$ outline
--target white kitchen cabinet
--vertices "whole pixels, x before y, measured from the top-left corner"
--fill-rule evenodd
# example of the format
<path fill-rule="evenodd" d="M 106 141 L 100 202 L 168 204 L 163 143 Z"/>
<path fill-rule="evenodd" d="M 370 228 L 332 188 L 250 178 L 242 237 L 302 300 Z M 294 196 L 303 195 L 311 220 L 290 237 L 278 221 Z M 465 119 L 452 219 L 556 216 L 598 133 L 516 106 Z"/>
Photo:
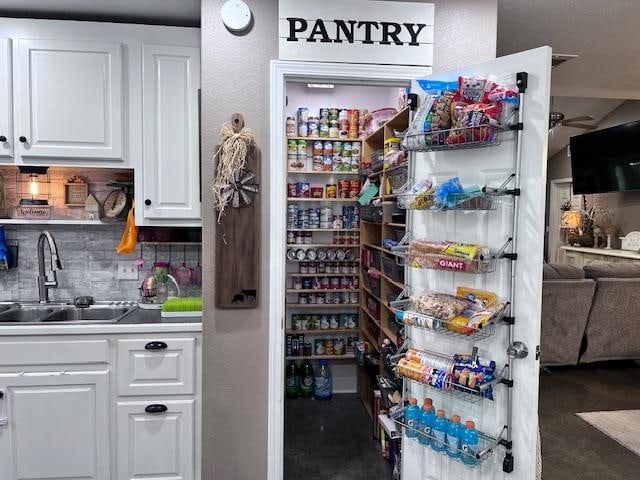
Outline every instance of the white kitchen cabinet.
<path fill-rule="evenodd" d="M 193 480 L 195 476 L 194 431 L 194 400 L 158 400 L 151 397 L 148 401 L 118 402 L 117 411 L 117 480 L 162 480 L 166 479 L 177 480 Z"/>
<path fill-rule="evenodd" d="M 87 160 L 112 160 L 117 163 L 123 161 L 123 106 L 124 102 L 122 44 L 117 42 L 81 41 L 33 39 L 19 39 L 14 42 L 15 67 L 14 72 L 15 94 L 15 116 L 14 143 L 23 160 L 46 157 L 60 159 L 75 159 L 84 160 L 83 165 L 91 164 Z"/>
<path fill-rule="evenodd" d="M 145 220 L 184 220 L 199 221 L 201 217 L 200 184 L 198 90 L 200 85 L 200 51 L 197 47 L 143 44 L 143 193 L 135 196 Z"/>
<path fill-rule="evenodd" d="M 50 372 L 33 372 L 21 374 L 0 374 L 0 467 L 0 478 L 4 480 L 24 480 L 28 479 L 51 480 L 79 479 L 110 480 L 109 429 L 109 371 L 77 372 L 56 372 L 52 366 Z"/>
<path fill-rule="evenodd" d="M 13 141 L 12 134 L 12 128 L 11 87 L 12 83 L 11 78 L 11 39 L 0 38 L 0 161 L 6 161 L 5 159 L 13 157 L 13 150 L 12 145 Z"/>

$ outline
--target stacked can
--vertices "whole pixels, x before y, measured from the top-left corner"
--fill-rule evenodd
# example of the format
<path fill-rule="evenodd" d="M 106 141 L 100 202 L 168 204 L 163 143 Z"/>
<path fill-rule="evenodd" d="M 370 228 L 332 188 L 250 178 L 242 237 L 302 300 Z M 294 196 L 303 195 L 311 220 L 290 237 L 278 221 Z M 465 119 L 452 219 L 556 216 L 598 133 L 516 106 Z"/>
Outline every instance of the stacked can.
<path fill-rule="evenodd" d="M 360 109 L 359 113 L 358 134 L 361 139 L 365 136 L 365 128 L 366 118 L 368 113 L 368 109 Z"/>
<path fill-rule="evenodd" d="M 329 128 L 330 124 L 329 117 L 330 113 L 328 108 L 320 108 L 319 129 L 319 136 L 323 138 L 329 138 Z"/>
<path fill-rule="evenodd" d="M 355 109 L 348 109 L 348 138 L 354 139 L 359 137 L 359 110 Z"/>
<path fill-rule="evenodd" d="M 331 108 L 329 114 L 329 138 L 339 138 L 339 120 L 338 118 L 339 114 L 339 110 L 336 108 Z"/>
<path fill-rule="evenodd" d="M 332 171 L 342 171 L 343 155 L 343 142 L 337 141 L 333 143 L 332 162 Z"/>
<path fill-rule="evenodd" d="M 320 218 L 319 209 L 317 208 L 311 208 L 308 210 L 309 220 L 309 228 L 312 229 L 316 229 L 320 228 Z"/>
<path fill-rule="evenodd" d="M 297 114 L 298 128 L 298 136 L 303 137 L 308 137 L 308 108 L 304 107 L 300 107 L 302 108 L 298 108 Z"/>
<path fill-rule="evenodd" d="M 361 142 L 351 142 L 351 171 L 356 173 L 359 169 L 361 158 Z"/>
<path fill-rule="evenodd" d="M 311 117 L 308 117 L 308 136 L 311 137 L 315 138 L 319 137 L 319 118 L 315 116 Z"/>
<path fill-rule="evenodd" d="M 307 165 L 307 140 L 301 139 L 297 141 L 297 159 L 298 165 L 300 170 L 304 170 Z"/>
<path fill-rule="evenodd" d="M 323 171 L 323 142 L 318 140 L 313 142 L 313 162 L 312 169 L 314 172 Z"/>
<path fill-rule="evenodd" d="M 358 228 L 359 224 L 359 217 L 358 210 L 356 206 L 342 206 L 342 228 L 349 229 Z"/>
<path fill-rule="evenodd" d="M 349 114 L 347 109 L 343 109 L 339 111 L 338 123 L 339 125 L 339 138 L 344 139 L 348 139 L 349 121 Z"/>
<path fill-rule="evenodd" d="M 301 168 L 298 163 L 298 144 L 296 140 L 288 140 L 287 145 L 287 154 L 288 166 L 289 170 L 300 170 Z"/>
<path fill-rule="evenodd" d="M 297 123 L 295 118 L 288 116 L 290 117 L 286 117 L 286 136 L 289 137 L 293 137 L 297 136 Z"/>
<path fill-rule="evenodd" d="M 298 220 L 299 209 L 298 205 L 290 205 L 288 206 L 287 215 L 287 227 L 290 228 L 297 228 Z"/>
<path fill-rule="evenodd" d="M 326 207 L 320 209 L 320 228 L 325 229 L 331 229 L 332 227 L 332 221 L 333 213 L 332 208 L 328 208 Z"/>

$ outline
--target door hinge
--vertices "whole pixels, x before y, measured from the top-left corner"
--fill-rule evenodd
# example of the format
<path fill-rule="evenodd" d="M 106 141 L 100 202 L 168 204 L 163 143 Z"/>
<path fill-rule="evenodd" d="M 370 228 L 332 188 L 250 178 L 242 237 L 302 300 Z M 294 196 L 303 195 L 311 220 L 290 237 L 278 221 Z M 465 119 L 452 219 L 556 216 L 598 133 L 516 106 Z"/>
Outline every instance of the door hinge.
<path fill-rule="evenodd" d="M 535 359 L 538 360 L 540 359 L 541 352 L 540 349 L 540 345 L 537 345 L 535 351 Z"/>

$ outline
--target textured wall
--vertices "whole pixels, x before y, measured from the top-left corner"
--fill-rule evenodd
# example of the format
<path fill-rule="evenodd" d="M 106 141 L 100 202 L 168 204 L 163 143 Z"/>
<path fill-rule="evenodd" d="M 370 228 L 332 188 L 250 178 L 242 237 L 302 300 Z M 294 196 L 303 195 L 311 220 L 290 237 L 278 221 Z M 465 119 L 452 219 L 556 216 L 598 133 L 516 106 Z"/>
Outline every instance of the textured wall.
<path fill-rule="evenodd" d="M 138 288 L 148 273 L 154 261 L 172 261 L 175 265 L 183 262 L 183 248 L 164 246 L 156 248 L 143 247 L 143 257 L 145 263 L 136 280 L 116 280 L 117 260 L 134 260 L 140 256 L 140 246 L 132 256 L 117 256 L 115 251 L 122 235 L 124 224 L 97 226 L 76 226 L 54 225 L 44 226 L 10 225 L 5 227 L 7 240 L 12 243 L 17 241 L 19 246 L 19 263 L 18 267 L 0 275 L 0 300 L 38 300 L 37 279 L 38 274 L 37 257 L 37 243 L 40 232 L 46 229 L 52 233 L 57 243 L 63 270 L 58 273 L 59 288 L 50 290 L 50 300 L 67 300 L 83 295 L 91 295 L 98 300 L 136 300 L 138 296 Z M 189 246 L 186 250 L 186 266 L 196 266 L 199 257 L 198 253 L 199 247 Z M 185 291 L 190 294 L 199 294 L 200 286 L 189 286 Z M 49 272 L 48 249 L 44 248 L 47 255 L 46 267 Z"/>
<path fill-rule="evenodd" d="M 278 58 L 277 0 L 247 0 L 256 21 L 252 30 L 247 36 L 236 36 L 228 32 L 222 24 L 219 11 L 224 0 L 202 0 L 202 147 L 204 192 L 208 192 L 213 176 L 211 157 L 218 139 L 218 130 L 233 112 L 241 112 L 252 129 L 263 154 L 261 194 L 262 206 L 262 235 L 256 242 L 256 248 L 261 248 L 261 273 L 260 306 L 258 310 L 228 311 L 215 310 L 213 306 L 213 243 L 215 223 L 211 195 L 207 193 L 203 196 L 203 236 L 205 240 L 203 293 L 205 300 L 203 347 L 204 377 L 203 428 L 203 462 L 202 479 L 207 480 L 258 480 L 266 478 L 267 450 L 268 270 L 269 261 L 268 229 L 269 219 L 268 190 L 269 168 L 269 61 Z M 435 71 L 496 57 L 497 0 L 438 0 L 436 6 Z"/>

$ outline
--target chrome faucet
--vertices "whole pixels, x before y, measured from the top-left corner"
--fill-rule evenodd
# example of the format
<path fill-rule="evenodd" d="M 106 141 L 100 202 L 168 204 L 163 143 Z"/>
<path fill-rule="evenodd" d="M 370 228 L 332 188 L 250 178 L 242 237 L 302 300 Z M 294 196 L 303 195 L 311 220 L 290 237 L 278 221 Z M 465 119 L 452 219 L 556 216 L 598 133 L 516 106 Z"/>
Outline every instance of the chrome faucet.
<path fill-rule="evenodd" d="M 38 268 L 39 270 L 38 281 L 39 303 L 44 304 L 49 303 L 48 288 L 57 288 L 58 284 L 56 272 L 62 269 L 62 265 L 59 259 L 57 245 L 52 235 L 47 231 L 43 231 L 40 235 L 38 241 Z M 51 271 L 53 276 L 53 280 L 49 280 L 45 271 L 44 250 L 44 245 L 46 239 L 49 246 L 51 260 Z"/>

